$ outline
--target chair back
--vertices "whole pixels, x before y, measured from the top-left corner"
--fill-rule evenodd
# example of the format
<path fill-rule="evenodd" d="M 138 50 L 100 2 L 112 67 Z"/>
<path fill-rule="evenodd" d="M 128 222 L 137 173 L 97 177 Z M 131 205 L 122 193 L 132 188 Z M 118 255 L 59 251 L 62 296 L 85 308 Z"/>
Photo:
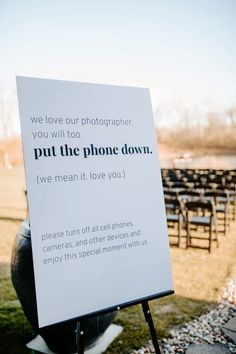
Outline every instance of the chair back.
<path fill-rule="evenodd" d="M 201 193 L 200 191 L 190 190 L 181 190 L 183 191 L 179 191 L 178 195 L 181 200 L 192 201 L 192 200 L 196 200 L 201 198 Z"/>
<path fill-rule="evenodd" d="M 229 201 L 229 195 L 228 191 L 216 190 L 212 191 L 209 191 L 204 193 L 205 198 L 214 200 L 214 203 L 217 204 L 227 204 Z"/>
<path fill-rule="evenodd" d="M 215 204 L 211 201 L 189 201 L 185 203 L 185 207 L 186 211 L 196 211 L 200 210 L 204 211 L 208 211 L 213 214 L 215 210 L 214 205 Z"/>
<path fill-rule="evenodd" d="M 166 211 L 170 211 L 170 209 L 173 213 L 173 211 L 178 214 L 183 212 L 183 209 L 182 204 L 180 200 L 176 198 L 177 199 L 167 198 L 165 196 L 165 203 Z"/>

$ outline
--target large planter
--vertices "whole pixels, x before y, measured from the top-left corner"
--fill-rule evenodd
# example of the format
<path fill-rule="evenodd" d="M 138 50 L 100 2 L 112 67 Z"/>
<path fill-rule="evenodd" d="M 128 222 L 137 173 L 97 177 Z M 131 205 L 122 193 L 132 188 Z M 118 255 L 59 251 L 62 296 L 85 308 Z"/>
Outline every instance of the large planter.
<path fill-rule="evenodd" d="M 51 350 L 58 353 L 71 353 L 77 351 L 76 344 L 76 337 L 75 333 L 76 327 L 76 322 L 75 320 L 40 328 L 38 326 L 35 287 L 32 255 L 31 238 L 29 222 L 27 218 L 22 224 L 14 242 L 12 255 L 11 268 L 12 281 L 16 292 L 21 304 L 26 317 L 32 326 L 35 332 L 41 335 Z M 84 332 L 84 339 L 85 349 L 94 346 L 97 341 L 109 326 L 115 316 L 115 312 L 112 312 L 82 320 L 81 324 Z M 79 297 L 78 299 L 78 307 L 79 305 Z"/>

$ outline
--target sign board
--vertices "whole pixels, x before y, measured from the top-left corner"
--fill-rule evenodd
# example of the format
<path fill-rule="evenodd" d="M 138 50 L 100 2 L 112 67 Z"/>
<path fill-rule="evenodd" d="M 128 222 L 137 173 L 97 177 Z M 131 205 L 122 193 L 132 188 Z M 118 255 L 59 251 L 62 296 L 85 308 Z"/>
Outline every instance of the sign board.
<path fill-rule="evenodd" d="M 172 283 L 165 211 L 153 118 L 149 90 L 144 88 L 140 88 L 17 77 L 17 86 L 23 143 L 30 218 L 39 325 L 41 327 L 153 296 L 172 290 Z"/>

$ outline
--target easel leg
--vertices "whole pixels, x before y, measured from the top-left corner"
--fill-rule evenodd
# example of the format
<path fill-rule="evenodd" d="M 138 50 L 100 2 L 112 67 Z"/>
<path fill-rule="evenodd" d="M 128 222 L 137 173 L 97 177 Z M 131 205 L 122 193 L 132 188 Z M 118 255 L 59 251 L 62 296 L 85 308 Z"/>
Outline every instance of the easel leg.
<path fill-rule="evenodd" d="M 81 322 L 78 321 L 77 323 L 76 332 L 76 345 L 78 354 L 84 354 L 84 346 L 83 329 L 81 325 Z"/>
<path fill-rule="evenodd" d="M 155 351 L 156 354 L 161 354 L 161 353 L 158 342 L 157 337 L 154 326 L 150 310 L 149 305 L 147 301 L 143 301 L 142 304 L 143 311 L 145 316 L 145 319 L 148 324 L 152 340 Z"/>

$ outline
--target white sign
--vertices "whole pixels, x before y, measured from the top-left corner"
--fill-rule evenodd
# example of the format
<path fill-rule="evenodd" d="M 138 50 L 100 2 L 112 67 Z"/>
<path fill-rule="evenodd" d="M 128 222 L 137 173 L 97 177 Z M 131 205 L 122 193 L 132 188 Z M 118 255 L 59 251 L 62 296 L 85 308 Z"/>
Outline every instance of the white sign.
<path fill-rule="evenodd" d="M 149 90 L 144 88 L 125 87 L 106 85 L 17 77 L 17 86 L 24 152 L 29 207 L 39 324 L 41 327 L 148 297 L 172 290 L 172 285 L 168 239 L 160 170 L 157 154 L 156 139 Z"/>

